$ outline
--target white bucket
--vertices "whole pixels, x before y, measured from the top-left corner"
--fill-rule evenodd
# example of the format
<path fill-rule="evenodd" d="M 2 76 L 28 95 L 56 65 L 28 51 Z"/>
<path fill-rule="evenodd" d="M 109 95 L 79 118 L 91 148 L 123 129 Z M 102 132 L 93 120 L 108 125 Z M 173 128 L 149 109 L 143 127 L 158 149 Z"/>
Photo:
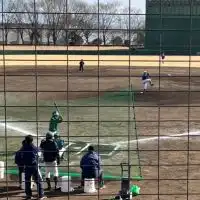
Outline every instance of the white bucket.
<path fill-rule="evenodd" d="M 4 179 L 5 165 L 3 161 L 0 161 L 0 179 Z"/>
<path fill-rule="evenodd" d="M 95 187 L 95 179 L 93 178 L 91 179 L 84 179 L 84 192 L 87 193 L 95 193 L 97 191 Z"/>
<path fill-rule="evenodd" d="M 71 177 L 69 176 L 65 176 L 61 177 L 61 192 L 72 192 L 74 190 L 71 185 Z"/>
<path fill-rule="evenodd" d="M 22 173 L 22 189 L 25 190 L 25 175 L 26 174 Z M 33 188 L 35 184 L 34 183 L 31 177 L 31 190 Z"/>
<path fill-rule="evenodd" d="M 3 161 L 0 161 L 0 179 L 4 179 L 5 167 L 5 165 Z"/>

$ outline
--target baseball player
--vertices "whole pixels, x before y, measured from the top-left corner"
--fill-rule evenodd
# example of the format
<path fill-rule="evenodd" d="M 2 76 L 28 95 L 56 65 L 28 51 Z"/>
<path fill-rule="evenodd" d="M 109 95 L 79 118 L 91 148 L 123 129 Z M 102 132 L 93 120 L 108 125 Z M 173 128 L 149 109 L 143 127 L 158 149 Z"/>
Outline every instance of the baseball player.
<path fill-rule="evenodd" d="M 164 63 L 165 57 L 165 53 L 164 52 L 161 54 L 161 58 L 163 65 Z"/>
<path fill-rule="evenodd" d="M 54 140 L 52 133 L 48 132 L 46 135 L 46 140 L 42 140 L 40 146 L 40 147 L 42 151 L 45 164 L 46 180 L 48 187 L 48 188 L 46 189 L 51 190 L 51 186 L 50 177 L 52 171 L 54 176 L 55 190 L 58 189 L 58 175 L 59 177 L 58 170 L 58 165 L 60 164 L 59 151 L 58 147 Z"/>
<path fill-rule="evenodd" d="M 54 111 L 52 114 L 52 116 L 49 123 L 49 133 L 50 131 L 53 135 L 54 137 L 54 134 L 58 134 L 57 129 L 59 128 L 57 128 L 59 123 L 62 123 L 63 119 L 61 115 L 60 115 L 58 111 Z"/>
<path fill-rule="evenodd" d="M 66 150 L 66 148 L 64 146 L 64 139 L 63 141 L 57 133 L 55 134 L 54 135 L 54 140 L 56 143 L 58 147 L 59 151 L 59 155 L 61 159 L 64 159 L 64 153 Z"/>
<path fill-rule="evenodd" d="M 83 72 L 84 70 L 84 62 L 82 58 L 79 64 L 79 71 Z"/>
<path fill-rule="evenodd" d="M 148 71 L 144 71 L 142 75 L 143 90 L 143 92 L 142 93 L 146 91 L 148 87 L 149 83 L 152 87 L 154 84 L 152 82 L 151 78 L 150 77 L 150 73 L 149 75 Z"/>

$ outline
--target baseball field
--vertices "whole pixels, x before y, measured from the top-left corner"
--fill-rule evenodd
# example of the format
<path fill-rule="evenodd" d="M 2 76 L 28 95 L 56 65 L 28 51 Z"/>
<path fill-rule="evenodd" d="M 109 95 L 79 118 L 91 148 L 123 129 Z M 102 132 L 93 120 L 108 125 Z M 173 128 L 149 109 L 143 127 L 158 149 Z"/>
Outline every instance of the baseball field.
<path fill-rule="evenodd" d="M 98 56 L 72 56 L 67 58 L 62 56 L 38 56 L 35 63 L 35 56 L 4 56 L 1 62 L 0 91 L 1 121 L 0 128 L 1 132 L 0 145 L 0 151 L 5 152 L 6 150 L 11 153 L 19 148 L 25 135 L 32 134 L 40 137 L 44 136 L 48 128 L 48 122 L 54 107 L 53 103 L 56 102 L 64 118 L 64 122 L 60 126 L 60 133 L 67 143 L 72 142 L 67 149 L 71 152 L 68 156 L 69 168 L 64 162 L 61 167 L 63 171 L 81 172 L 78 165 L 81 156 L 89 144 L 99 144 L 99 151 L 103 158 L 105 171 L 108 175 L 119 176 L 120 172 L 119 163 L 126 161 L 130 158 L 132 165 L 132 176 L 140 176 L 138 152 L 140 156 L 143 181 L 132 181 L 141 187 L 141 195 L 134 199 L 147 200 L 196 200 L 200 198 L 199 193 L 199 143 L 200 127 L 199 123 L 200 105 L 200 83 L 199 79 L 200 75 L 200 57 L 178 56 L 167 56 L 164 64 L 159 62 L 159 57 L 153 56 L 102 56 L 98 63 Z M 92 196 L 81 195 L 81 199 L 108 199 L 116 194 L 120 188 L 120 181 L 108 181 L 106 189 Z M 16 183 L 8 182 L 8 194 L 5 183 L 0 184 L 1 191 L 0 198 L 13 200 L 25 195 L 19 192 L 12 192 Z M 155 84 L 145 95 L 140 93 L 142 86 L 140 76 L 144 70 L 148 70 Z M 132 112 L 132 104 L 130 100 L 129 88 L 132 83 L 134 91 L 136 124 L 138 137 L 139 152 L 137 151 L 136 132 Z M 79 194 L 64 197 L 59 194 L 53 194 L 52 199 L 80 199 Z M 84 73 L 78 72 L 78 62 L 82 57 L 86 64 Z M 8 154 L 9 165 L 13 165 L 12 154 Z M 7 123 L 7 128 L 5 132 L 5 119 Z"/>

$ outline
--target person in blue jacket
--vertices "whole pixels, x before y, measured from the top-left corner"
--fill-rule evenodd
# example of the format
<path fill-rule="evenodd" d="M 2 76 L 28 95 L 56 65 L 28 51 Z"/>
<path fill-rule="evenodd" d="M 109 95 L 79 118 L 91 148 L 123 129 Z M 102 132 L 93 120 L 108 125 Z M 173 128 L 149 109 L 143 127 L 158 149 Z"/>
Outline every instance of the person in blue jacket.
<path fill-rule="evenodd" d="M 19 189 L 22 189 L 22 174 L 24 171 L 24 164 L 23 162 L 21 150 L 25 143 L 25 140 L 22 141 L 22 146 L 15 154 L 15 164 L 17 164 L 19 175 L 18 173 L 19 179 Z"/>
<path fill-rule="evenodd" d="M 99 155 L 94 151 L 94 147 L 93 146 L 89 146 L 88 148 L 88 152 L 83 156 L 80 162 L 80 167 L 82 170 L 82 176 L 81 183 L 81 187 L 84 187 L 84 179 L 87 178 L 93 178 L 98 179 L 100 189 L 106 188 L 105 187 L 103 179 L 103 170 L 101 166 L 101 159 Z"/>
<path fill-rule="evenodd" d="M 143 90 L 144 93 L 147 89 L 149 84 L 152 86 L 154 85 L 152 82 L 152 81 L 150 77 L 150 73 L 149 75 L 148 71 L 144 71 L 142 75 Z"/>
<path fill-rule="evenodd" d="M 38 155 L 39 151 L 37 147 L 33 144 L 33 137 L 30 135 L 29 135 L 25 137 L 25 142 L 23 146 L 20 151 L 21 151 L 22 159 L 23 164 L 24 162 L 25 170 L 25 186 L 26 200 L 28 200 L 32 198 L 31 182 L 31 178 L 32 176 L 37 185 L 39 199 L 41 200 L 46 199 L 46 195 L 45 197 L 44 192 L 42 184 L 42 177 L 39 169 L 38 160 Z"/>

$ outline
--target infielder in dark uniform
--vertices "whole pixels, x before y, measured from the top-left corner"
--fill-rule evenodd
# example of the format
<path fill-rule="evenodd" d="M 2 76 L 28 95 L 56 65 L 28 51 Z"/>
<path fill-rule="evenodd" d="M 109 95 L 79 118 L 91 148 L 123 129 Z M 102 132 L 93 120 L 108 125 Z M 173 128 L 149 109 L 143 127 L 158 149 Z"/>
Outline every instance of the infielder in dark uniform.
<path fill-rule="evenodd" d="M 165 53 L 164 52 L 161 54 L 161 58 L 163 65 L 164 63 L 165 57 Z"/>
<path fill-rule="evenodd" d="M 39 169 L 38 160 L 38 155 L 39 151 L 37 147 L 33 144 L 33 137 L 30 135 L 29 135 L 25 137 L 25 142 L 23 146 L 20 151 L 21 151 L 21 157 L 25 167 L 25 186 L 26 200 L 32 199 L 31 180 L 31 176 L 34 179 L 37 185 L 38 195 L 39 195 L 39 199 L 42 200 L 47 198 L 48 197 L 44 196 L 44 192 L 42 184 L 42 177 Z"/>
<path fill-rule="evenodd" d="M 83 72 L 84 70 L 84 62 L 82 58 L 79 64 L 79 71 Z"/>

